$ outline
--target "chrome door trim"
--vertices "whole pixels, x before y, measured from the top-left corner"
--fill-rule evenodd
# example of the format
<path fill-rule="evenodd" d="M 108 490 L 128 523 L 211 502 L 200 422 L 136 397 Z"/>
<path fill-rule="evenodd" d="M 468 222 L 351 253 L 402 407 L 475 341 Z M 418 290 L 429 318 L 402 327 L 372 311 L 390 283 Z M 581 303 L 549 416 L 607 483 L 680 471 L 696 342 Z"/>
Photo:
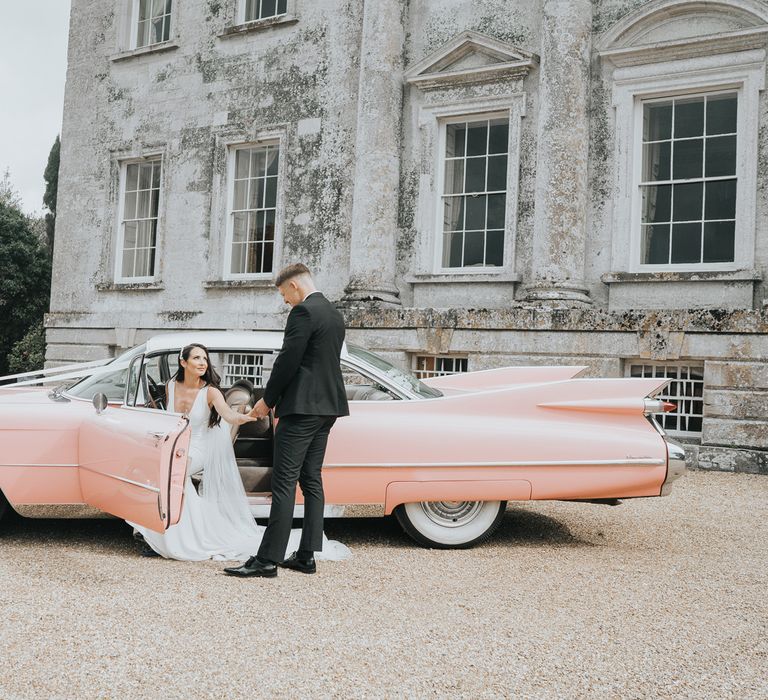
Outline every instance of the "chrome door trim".
<path fill-rule="evenodd" d="M 396 463 L 338 463 L 324 464 L 323 468 L 347 468 L 352 467 L 363 468 L 384 467 L 388 468 L 459 467 L 514 467 L 577 466 L 604 466 L 623 465 L 660 466 L 666 464 L 666 460 L 651 458 L 633 458 L 631 459 L 594 460 L 529 461 L 477 462 L 436 462 L 430 463 L 418 462 Z"/>
<path fill-rule="evenodd" d="M 138 482 L 124 477 L 109 473 L 95 470 L 81 465 L 80 468 L 95 474 L 112 478 L 128 484 L 137 486 L 155 493 L 160 493 L 160 488 L 151 485 Z"/>

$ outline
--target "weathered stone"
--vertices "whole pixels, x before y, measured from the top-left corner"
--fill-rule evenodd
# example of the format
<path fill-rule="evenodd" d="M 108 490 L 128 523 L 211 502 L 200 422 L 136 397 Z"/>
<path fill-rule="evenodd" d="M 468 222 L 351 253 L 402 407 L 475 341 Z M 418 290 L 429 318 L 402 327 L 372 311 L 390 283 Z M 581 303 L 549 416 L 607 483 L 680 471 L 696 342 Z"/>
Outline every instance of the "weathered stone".
<path fill-rule="evenodd" d="M 705 366 L 705 383 L 711 387 L 723 387 L 746 390 L 755 389 L 768 389 L 768 363 L 740 362 L 723 362 L 715 360 L 708 360 Z"/>
<path fill-rule="evenodd" d="M 732 419 L 765 420 L 768 416 L 768 392 L 746 389 L 741 391 L 717 390 L 708 389 L 704 394 L 704 411 L 706 417 L 719 417 Z"/>
<path fill-rule="evenodd" d="M 731 420 L 715 418 L 706 418 L 703 423 L 702 438 L 702 445 L 708 445 L 726 447 L 733 446 L 768 449 L 768 422 L 764 420 Z"/>

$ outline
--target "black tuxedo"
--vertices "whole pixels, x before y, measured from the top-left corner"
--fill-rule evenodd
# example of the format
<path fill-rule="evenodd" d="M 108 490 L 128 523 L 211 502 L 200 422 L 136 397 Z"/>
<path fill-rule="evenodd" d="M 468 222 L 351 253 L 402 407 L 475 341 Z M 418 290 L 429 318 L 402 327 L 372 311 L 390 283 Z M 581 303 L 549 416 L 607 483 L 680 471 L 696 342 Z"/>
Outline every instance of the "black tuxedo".
<path fill-rule="evenodd" d="M 287 321 L 282 349 L 275 361 L 264 392 L 264 403 L 274 408 L 278 421 L 275 432 L 272 484 L 272 501 L 269 520 L 258 554 L 260 559 L 275 562 L 283 562 L 289 538 L 295 501 L 296 483 L 301 485 L 305 503 L 300 552 L 307 553 L 322 550 L 324 497 L 321 473 L 329 432 L 337 417 L 348 415 L 349 411 L 339 361 L 345 333 L 343 318 L 337 309 L 317 291 L 292 308 Z"/>
<path fill-rule="evenodd" d="M 345 334 L 344 321 L 340 312 L 318 291 L 309 296 L 301 303 L 293 307 L 288 317 L 282 349 L 275 361 L 264 392 L 264 400 L 267 405 L 275 408 L 275 415 L 280 418 L 292 414 L 327 416 L 345 416 L 349 413 L 347 400 L 340 368 L 339 359 Z"/>

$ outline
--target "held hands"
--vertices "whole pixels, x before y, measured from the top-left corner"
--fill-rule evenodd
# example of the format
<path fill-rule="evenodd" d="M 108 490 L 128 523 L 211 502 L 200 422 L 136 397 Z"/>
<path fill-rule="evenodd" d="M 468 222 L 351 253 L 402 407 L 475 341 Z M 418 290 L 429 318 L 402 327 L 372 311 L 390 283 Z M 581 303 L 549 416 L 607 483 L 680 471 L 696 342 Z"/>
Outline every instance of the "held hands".
<path fill-rule="evenodd" d="M 270 409 L 264 401 L 263 399 L 259 399 L 253 408 L 248 415 L 250 417 L 255 420 L 266 417 L 269 413 Z"/>

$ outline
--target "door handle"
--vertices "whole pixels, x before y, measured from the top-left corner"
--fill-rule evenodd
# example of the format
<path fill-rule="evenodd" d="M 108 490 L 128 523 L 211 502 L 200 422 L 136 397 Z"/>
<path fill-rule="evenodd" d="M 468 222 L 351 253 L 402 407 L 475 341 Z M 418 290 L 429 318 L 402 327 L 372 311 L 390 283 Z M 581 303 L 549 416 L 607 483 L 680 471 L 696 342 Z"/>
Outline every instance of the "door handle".
<path fill-rule="evenodd" d="M 168 435 L 166 433 L 157 431 L 147 431 L 146 436 L 157 446 L 161 442 L 168 439 Z"/>

